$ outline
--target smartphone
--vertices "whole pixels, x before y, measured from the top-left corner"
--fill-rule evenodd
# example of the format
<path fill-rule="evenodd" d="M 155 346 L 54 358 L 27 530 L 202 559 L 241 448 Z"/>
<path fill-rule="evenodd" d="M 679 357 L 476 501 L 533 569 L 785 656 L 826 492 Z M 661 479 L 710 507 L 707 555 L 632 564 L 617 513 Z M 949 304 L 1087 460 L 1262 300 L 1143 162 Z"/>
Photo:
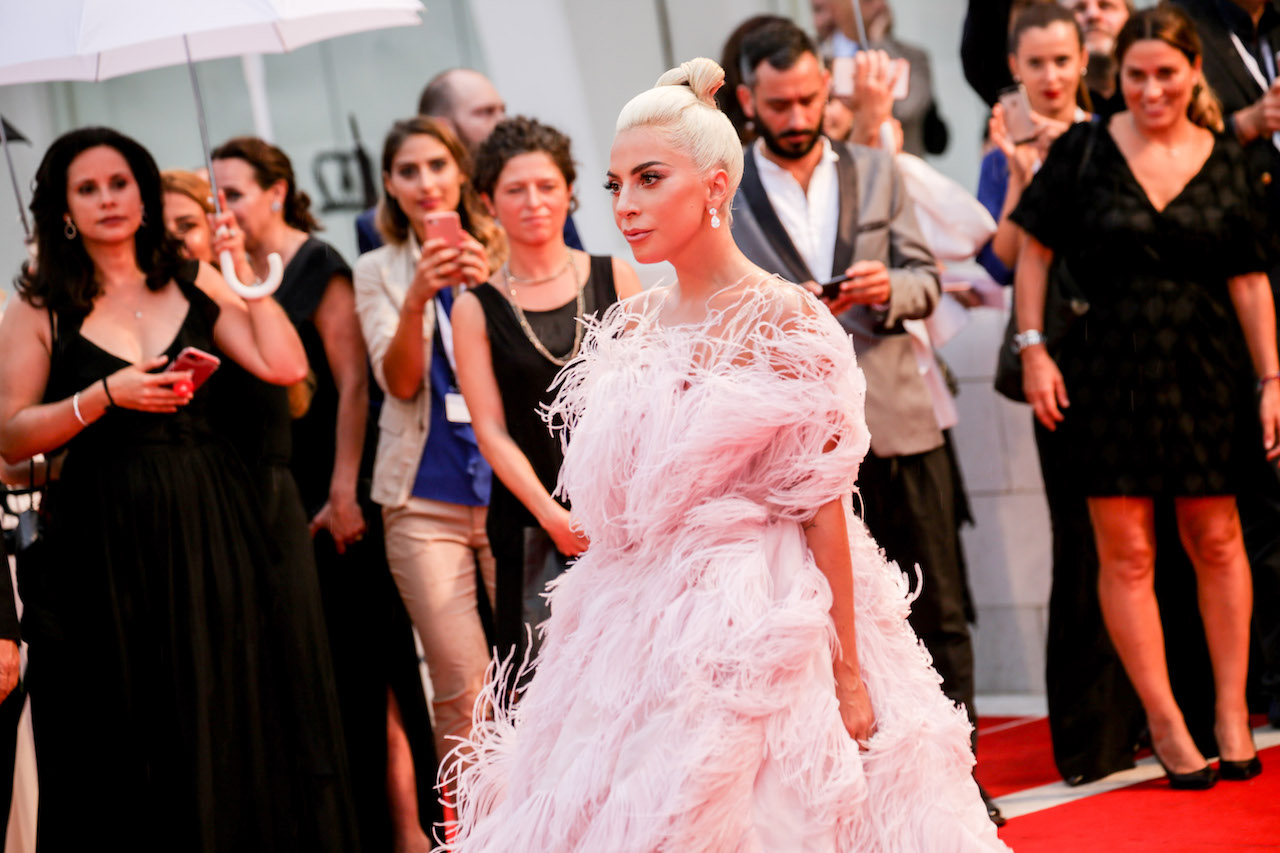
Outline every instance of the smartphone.
<path fill-rule="evenodd" d="M 851 55 L 832 58 L 831 71 L 832 94 L 837 97 L 852 97 L 854 93 L 854 74 L 855 68 L 854 59 Z"/>
<path fill-rule="evenodd" d="M 429 213 L 424 217 L 426 242 L 435 239 L 443 239 L 449 247 L 458 247 L 462 241 L 462 231 L 459 214 L 455 211 L 450 210 Z"/>
<path fill-rule="evenodd" d="M 829 300 L 834 300 L 840 295 L 841 286 L 844 282 L 849 281 L 851 277 L 847 275 L 842 276 L 820 283 L 822 298 Z"/>
<path fill-rule="evenodd" d="M 1016 144 L 1022 144 L 1031 141 L 1037 136 L 1039 129 L 1032 115 L 1032 111 L 1026 91 L 1022 84 L 1017 84 L 999 92 L 998 101 L 1004 110 L 1004 122 L 1011 139 Z"/>
<path fill-rule="evenodd" d="M 853 57 L 834 57 L 831 63 L 831 73 L 832 95 L 839 97 L 852 97 L 855 93 L 855 84 L 854 80 L 855 66 Z M 909 94 L 910 63 L 904 58 L 890 60 L 891 72 L 898 74 L 892 94 L 895 100 L 904 100 Z"/>
<path fill-rule="evenodd" d="M 895 100 L 902 100 L 906 99 L 909 93 L 910 64 L 908 60 L 904 58 L 899 58 L 891 61 L 891 68 L 898 72 L 898 76 L 892 93 Z"/>
<path fill-rule="evenodd" d="M 166 370 L 173 371 L 191 371 L 190 393 L 199 388 L 213 373 L 220 366 L 220 358 L 194 347 L 185 347 Z M 183 383 L 175 383 L 175 390 L 178 390 L 178 385 Z"/>

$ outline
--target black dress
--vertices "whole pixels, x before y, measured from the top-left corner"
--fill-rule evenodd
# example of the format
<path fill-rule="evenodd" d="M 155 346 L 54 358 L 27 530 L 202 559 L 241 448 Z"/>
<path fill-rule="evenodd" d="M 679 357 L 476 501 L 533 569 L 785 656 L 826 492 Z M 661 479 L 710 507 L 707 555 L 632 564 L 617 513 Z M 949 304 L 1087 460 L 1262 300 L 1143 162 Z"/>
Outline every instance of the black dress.
<path fill-rule="evenodd" d="M 23 575 L 24 633 L 30 645 L 28 677 L 40 778 L 39 843 L 42 850 L 86 849 L 108 838 L 126 839 L 133 850 L 349 850 L 351 842 L 332 770 L 323 752 L 336 735 L 312 693 L 296 694 L 286 673 L 294 665 L 323 673 L 324 660 L 304 660 L 305 649 L 290 648 L 292 614 L 315 604 L 280 598 L 290 587 L 275 579 L 254 487 L 240 459 L 210 426 L 211 394 L 204 388 L 176 414 L 151 414 L 115 408 L 72 439 L 60 478 L 48 491 L 48 550 L 38 573 Z M 58 323 L 45 401 L 64 399 L 128 364 L 82 337 L 78 317 L 61 317 Z M 186 345 L 212 351 L 217 307 L 203 292 L 179 279 L 190 308 L 166 354 L 172 359 Z"/>
<path fill-rule="evenodd" d="M 393 830 L 387 796 L 387 689 L 394 691 L 417 770 L 419 816 L 427 832 L 442 817 L 432 783 L 436 773 L 436 758 L 411 623 L 395 586 L 385 556 L 380 511 L 368 498 L 377 431 L 376 408 L 368 419 L 356 493 L 368 528 L 363 538 L 339 554 L 329 533 L 321 529 L 312 541 L 342 721 L 361 842 L 365 851 L 391 850 Z M 295 252 L 275 295 L 299 333 L 316 383 L 308 412 L 292 424 L 290 468 L 298 486 L 308 520 L 328 501 L 336 449 L 338 391 L 314 317 L 333 276 L 351 277 L 351 269 L 332 246 L 311 237 Z"/>
<path fill-rule="evenodd" d="M 544 488 L 554 495 L 563 455 L 560 444 L 541 417 L 540 410 L 556 398 L 551 386 L 561 368 L 543 356 L 531 343 L 505 294 L 486 282 L 473 290 L 483 308 L 494 374 L 502 400 L 507 432 L 529 461 Z M 544 596 L 545 584 L 564 559 L 547 559 L 549 540 L 532 514 L 499 478 L 494 478 L 487 521 L 487 533 L 496 563 L 495 639 L 500 659 L 516 648 L 518 661 L 526 650 L 526 625 L 537 626 L 549 615 Z M 532 330 L 548 351 L 561 358 L 574 350 L 577 298 L 551 311 L 523 311 Z M 583 285 L 585 314 L 598 314 L 617 301 L 611 256 L 591 256 L 589 277 Z"/>
<path fill-rule="evenodd" d="M 1073 461 L 1087 496 L 1196 496 L 1234 494 L 1245 453 L 1260 446 L 1252 394 L 1252 374 L 1242 332 L 1227 289 L 1229 277 L 1267 269 L 1260 204 L 1240 148 L 1232 140 L 1218 135 L 1206 163 L 1162 212 L 1155 210 L 1106 128 L 1082 122 L 1059 138 L 1011 218 L 1064 260 L 1090 302 L 1090 310 L 1073 326 L 1057 359 L 1071 404 L 1054 438 Z M 1082 172 L 1079 164 L 1087 149 L 1092 151 Z"/>

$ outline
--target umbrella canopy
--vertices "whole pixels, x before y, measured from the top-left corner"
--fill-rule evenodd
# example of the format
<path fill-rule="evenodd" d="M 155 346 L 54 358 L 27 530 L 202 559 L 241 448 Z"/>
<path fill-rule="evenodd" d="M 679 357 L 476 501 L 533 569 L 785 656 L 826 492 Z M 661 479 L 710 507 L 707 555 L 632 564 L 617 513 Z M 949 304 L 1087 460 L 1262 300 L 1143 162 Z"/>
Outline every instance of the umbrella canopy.
<path fill-rule="evenodd" d="M 190 71 L 198 121 L 216 209 L 222 212 L 209 155 L 209 142 L 201 94 L 194 67 L 196 61 L 255 53 L 282 52 L 336 36 L 394 26 L 417 25 L 423 8 L 420 0 L 151 0 L 43 0 L 38 5 L 27 0 L 0 0 L 0 85 L 61 80 L 98 81 L 130 73 L 184 63 Z M 268 280 L 252 286 L 238 281 L 229 251 L 219 257 L 223 274 L 231 288 L 247 299 L 262 298 L 273 292 L 280 283 L 283 266 L 280 255 L 270 254 Z"/>
<path fill-rule="evenodd" d="M 278 53 L 337 36 L 393 26 L 417 25 L 423 8 L 420 0 L 133 0 L 106 3 L 101 0 L 0 0 L 0 85 L 61 80 L 97 81 L 150 69 L 185 63 L 255 53 Z"/>

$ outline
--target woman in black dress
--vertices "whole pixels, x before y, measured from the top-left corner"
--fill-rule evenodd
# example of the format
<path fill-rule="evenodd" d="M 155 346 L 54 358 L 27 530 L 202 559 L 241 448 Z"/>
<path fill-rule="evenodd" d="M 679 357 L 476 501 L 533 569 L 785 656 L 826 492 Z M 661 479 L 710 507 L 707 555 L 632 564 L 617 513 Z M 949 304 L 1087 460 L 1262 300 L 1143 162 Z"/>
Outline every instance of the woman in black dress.
<path fill-rule="evenodd" d="M 349 850 L 352 842 L 346 808 L 327 765 L 319 768 L 295 733 L 308 732 L 319 749 L 333 740 L 313 696 L 295 693 L 286 673 L 307 650 L 289 649 L 293 617 L 307 603 L 290 600 L 274 579 L 254 488 L 241 461 L 211 426 L 209 389 L 192 390 L 187 372 L 164 370 L 185 346 L 221 353 L 264 381 L 287 385 L 305 373 L 305 352 L 285 313 L 271 300 L 239 301 L 211 267 L 183 261 L 164 230 L 159 171 L 139 144 L 107 128 L 89 128 L 68 133 L 52 144 L 39 169 L 33 201 L 40 251 L 38 269 L 17 281 L 20 296 L 0 327 L 0 453 L 12 462 L 68 446 L 60 477 L 48 490 L 47 561 L 23 582 L 24 632 L 30 645 L 29 678 L 41 788 L 38 832 L 42 850 L 80 849 L 123 837 L 137 850 Z"/>
<path fill-rule="evenodd" d="M 558 371 L 576 355 L 584 329 L 581 320 L 641 290 L 634 272 L 625 261 L 567 249 L 563 239 L 563 223 L 575 206 L 572 184 L 576 176 L 568 138 L 554 129 L 522 116 L 502 121 L 478 150 L 473 182 L 508 235 L 510 260 L 487 282 L 458 296 L 453 311 L 454 343 L 458 366 L 458 383 L 468 405 L 479 446 L 497 476 L 492 487 L 487 529 L 496 564 L 495 637 L 500 660 L 516 649 L 518 659 L 525 653 L 526 626 L 534 628 L 546 618 L 545 586 L 562 568 L 565 560 L 585 551 L 589 543 L 572 526 L 568 507 L 553 496 L 563 456 L 559 442 L 541 419 L 540 409 L 555 399 L 550 387 Z"/>
<path fill-rule="evenodd" d="M 388 783 L 389 767 L 410 764 L 434 775 L 434 757 L 412 630 L 387 566 L 379 516 L 368 495 L 376 437 L 367 427 L 370 418 L 368 360 L 356 313 L 351 270 L 332 246 L 310 235 L 320 227 L 309 211 L 309 198 L 298 189 L 289 157 L 279 148 L 253 137 L 238 137 L 219 145 L 212 153 L 215 178 L 244 234 L 249 262 L 257 276 L 266 278 L 269 254 L 278 253 L 285 263 L 283 281 L 274 295 L 297 330 L 308 356 L 310 397 L 293 421 L 291 469 L 309 519 L 362 842 L 368 850 L 389 849 L 399 817 L 417 801 L 428 824 L 438 812 L 428 792 L 419 797 L 411 786 Z M 405 730 L 414 742 L 413 757 L 404 746 Z M 399 747 L 389 755 L 389 742 Z"/>
<path fill-rule="evenodd" d="M 1100 561 L 1099 594 L 1107 629 L 1146 712 L 1154 748 L 1174 787 L 1207 788 L 1218 778 L 1195 745 L 1170 687 L 1160 616 L 1153 591 L 1154 498 L 1174 497 L 1180 534 L 1196 570 L 1200 607 L 1214 672 L 1215 726 L 1222 779 L 1247 779 L 1261 771 L 1248 724 L 1245 691 L 1251 599 L 1249 574 L 1234 497 L 1240 465 L 1261 451 L 1256 420 L 1260 413 L 1264 447 L 1271 458 L 1280 455 L 1280 361 L 1276 356 L 1275 319 L 1255 186 L 1236 143 L 1207 129 L 1221 129 L 1221 114 L 1200 76 L 1200 44 L 1191 23 L 1174 8 L 1138 12 L 1125 27 L 1116 46 L 1127 110 L 1101 125 L 1079 125 L 1060 138 L 1012 218 L 1028 232 L 1015 281 L 1025 390 L 1038 419 L 1073 460 L 1088 501 Z M 1070 331 L 1055 364 L 1040 342 L 1048 265 L 1060 253 L 1092 306 Z M 1261 402 L 1250 399 L 1256 381 Z"/>

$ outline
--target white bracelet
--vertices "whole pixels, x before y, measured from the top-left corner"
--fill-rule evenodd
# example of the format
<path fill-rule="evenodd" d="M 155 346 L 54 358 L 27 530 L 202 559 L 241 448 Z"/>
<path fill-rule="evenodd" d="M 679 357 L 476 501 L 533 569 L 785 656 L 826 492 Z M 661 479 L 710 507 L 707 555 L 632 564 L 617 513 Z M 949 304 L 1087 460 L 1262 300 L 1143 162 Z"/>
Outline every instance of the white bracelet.
<path fill-rule="evenodd" d="M 80 392 L 76 392 L 73 396 L 72 400 L 73 404 L 73 414 L 82 426 L 87 427 L 89 424 L 82 415 L 79 405 L 79 400 Z"/>

